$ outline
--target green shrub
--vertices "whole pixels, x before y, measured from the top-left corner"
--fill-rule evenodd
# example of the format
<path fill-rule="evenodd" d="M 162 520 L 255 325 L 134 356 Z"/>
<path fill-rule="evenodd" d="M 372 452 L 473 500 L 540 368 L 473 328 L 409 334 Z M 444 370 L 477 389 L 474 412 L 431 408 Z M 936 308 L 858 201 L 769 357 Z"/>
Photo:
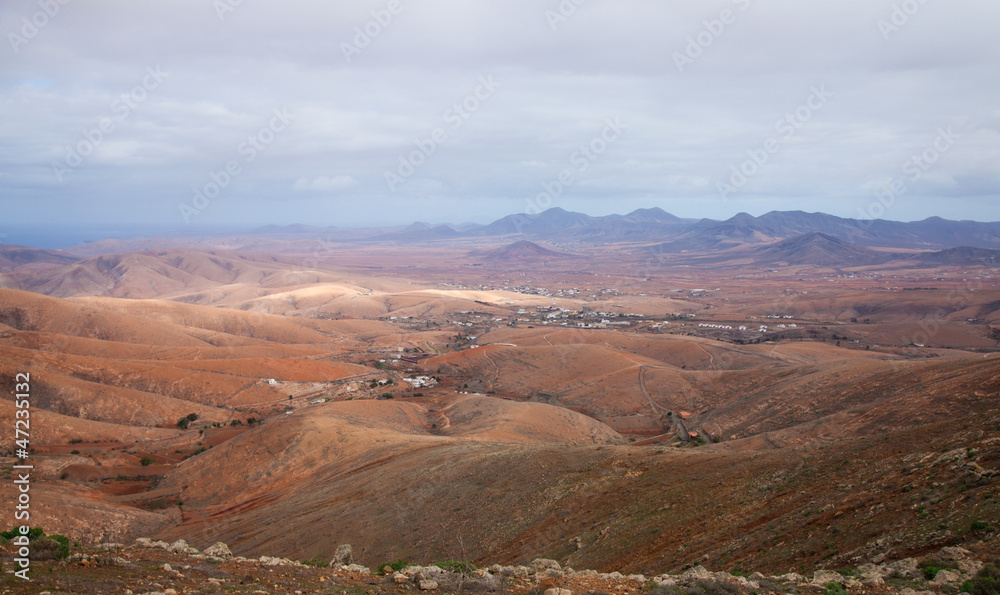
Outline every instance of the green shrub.
<path fill-rule="evenodd" d="M 1000 595 L 1000 570 L 994 564 L 986 564 L 975 577 L 962 584 L 961 592 L 973 595 Z"/>
<path fill-rule="evenodd" d="M 154 462 L 150 457 L 146 456 L 145 456 L 140 459 L 140 462 L 141 466 L 148 466 Z"/>
<path fill-rule="evenodd" d="M 304 565 L 314 567 L 323 568 L 327 568 L 329 564 L 318 558 L 313 559 L 309 560 L 303 562 Z"/>
<path fill-rule="evenodd" d="M 992 531 L 992 527 L 985 522 L 980 520 L 976 520 L 971 523 L 970 530 L 973 532 L 988 531 Z"/>
<path fill-rule="evenodd" d="M 825 587 L 824 595 L 846 595 L 847 593 L 841 584 L 836 582 L 829 582 Z"/>

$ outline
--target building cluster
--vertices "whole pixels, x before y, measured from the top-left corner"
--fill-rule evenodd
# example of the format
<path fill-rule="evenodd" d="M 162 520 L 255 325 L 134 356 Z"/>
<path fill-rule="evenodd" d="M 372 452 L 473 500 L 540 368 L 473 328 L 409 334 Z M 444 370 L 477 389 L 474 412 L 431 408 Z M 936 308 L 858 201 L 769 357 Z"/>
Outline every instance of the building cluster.
<path fill-rule="evenodd" d="M 404 382 L 410 383 L 414 388 L 433 387 L 438 384 L 437 380 L 428 376 L 418 376 L 411 378 L 408 377 L 401 380 Z"/>

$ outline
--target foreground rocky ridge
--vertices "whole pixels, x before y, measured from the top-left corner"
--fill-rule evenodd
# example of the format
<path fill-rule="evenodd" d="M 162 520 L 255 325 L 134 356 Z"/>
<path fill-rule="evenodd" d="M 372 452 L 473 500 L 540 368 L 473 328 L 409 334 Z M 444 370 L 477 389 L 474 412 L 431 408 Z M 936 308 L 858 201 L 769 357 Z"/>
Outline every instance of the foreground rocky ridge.
<path fill-rule="evenodd" d="M 201 552 L 181 540 L 170 543 L 140 537 L 133 545 L 107 544 L 79 551 L 62 561 L 33 562 L 29 582 L 14 577 L 14 570 L 4 567 L 2 593 L 114 593 L 160 595 L 235 593 L 341 593 L 373 594 L 394 592 L 499 593 L 570 595 L 577 593 L 623 595 L 645 593 L 665 595 L 822 592 L 828 595 L 851 593 L 899 593 L 903 594 L 981 592 L 982 576 L 997 570 L 968 549 L 949 546 L 921 559 L 907 558 L 840 571 L 818 570 L 808 576 L 792 573 L 772 577 L 756 572 L 747 576 L 722 571 L 714 572 L 698 564 L 679 574 L 663 574 L 651 577 L 565 568 L 554 560 L 537 558 L 528 565 L 507 566 L 497 565 L 479 569 L 458 561 L 429 566 L 389 562 L 375 571 L 354 563 L 350 545 L 339 546 L 330 564 L 317 560 L 305 562 L 267 556 L 254 559 L 233 555 L 226 544 L 219 542 Z"/>

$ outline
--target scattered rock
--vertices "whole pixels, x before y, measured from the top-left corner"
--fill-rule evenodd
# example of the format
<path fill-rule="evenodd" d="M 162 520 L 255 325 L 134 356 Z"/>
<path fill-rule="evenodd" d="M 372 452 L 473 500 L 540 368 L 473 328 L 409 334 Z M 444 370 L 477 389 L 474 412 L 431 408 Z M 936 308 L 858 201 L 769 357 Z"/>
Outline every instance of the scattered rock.
<path fill-rule="evenodd" d="M 168 545 L 165 549 L 173 553 L 179 553 L 191 555 L 195 555 L 200 552 L 196 549 L 189 546 L 186 541 L 182 539 L 180 539 Z"/>
<path fill-rule="evenodd" d="M 203 551 L 204 555 L 218 558 L 229 559 L 233 557 L 232 553 L 226 544 L 222 542 L 218 542 Z"/>
<path fill-rule="evenodd" d="M 330 564 L 332 566 L 344 566 L 353 564 L 353 553 L 352 546 L 348 544 L 343 544 L 338 546 L 335 554 Z"/>
<path fill-rule="evenodd" d="M 437 590 L 439 588 L 439 584 L 437 582 L 430 580 L 421 580 L 419 583 L 420 590 L 429 591 Z"/>
<path fill-rule="evenodd" d="M 544 595 L 572 595 L 572 591 L 562 588 L 550 588 L 544 591 Z"/>
<path fill-rule="evenodd" d="M 405 584 L 410 582 L 410 577 L 400 572 L 395 572 L 392 577 L 395 584 Z"/>

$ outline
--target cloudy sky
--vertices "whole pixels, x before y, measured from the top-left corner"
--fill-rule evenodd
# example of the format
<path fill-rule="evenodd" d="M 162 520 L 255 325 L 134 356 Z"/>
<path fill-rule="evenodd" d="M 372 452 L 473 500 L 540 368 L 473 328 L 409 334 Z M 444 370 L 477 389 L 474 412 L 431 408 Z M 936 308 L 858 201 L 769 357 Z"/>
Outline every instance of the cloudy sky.
<path fill-rule="evenodd" d="M 295 223 L 352 226 L 430 222 L 487 222 L 507 214 L 557 206 L 596 215 L 656 206 L 681 216 L 725 218 L 743 210 L 758 215 L 771 210 L 823 211 L 842 216 L 913 220 L 933 216 L 1000 221 L 1000 4 L 993 0 L 491 0 L 262 1 L 238 0 L 5 0 L 0 7 L 0 106 L 0 233 L 42 225 L 201 229 Z"/>

